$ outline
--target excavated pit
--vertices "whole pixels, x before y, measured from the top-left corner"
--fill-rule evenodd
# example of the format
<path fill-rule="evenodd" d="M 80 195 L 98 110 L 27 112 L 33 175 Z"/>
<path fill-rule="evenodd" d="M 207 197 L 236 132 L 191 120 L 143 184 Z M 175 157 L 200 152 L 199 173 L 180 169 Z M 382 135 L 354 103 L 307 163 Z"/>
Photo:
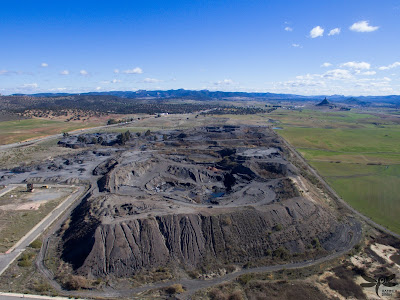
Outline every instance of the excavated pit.
<path fill-rule="evenodd" d="M 71 264 L 76 273 L 94 277 L 113 275 L 117 277 L 130 276 L 140 271 L 163 266 L 176 266 L 187 270 L 212 262 L 217 262 L 221 264 L 256 262 L 278 249 L 283 249 L 291 254 L 304 254 L 317 239 L 326 251 L 339 251 L 348 245 L 360 225 L 338 220 L 332 210 L 319 199 L 312 198 L 298 186 L 298 182 L 306 181 L 286 158 L 289 153 L 276 135 L 267 128 L 241 126 L 212 126 L 182 131 L 174 131 L 133 138 L 107 158 L 103 158 L 91 172 L 98 177 L 97 188 L 73 213 L 67 230 L 62 232 L 60 239 L 61 258 Z"/>

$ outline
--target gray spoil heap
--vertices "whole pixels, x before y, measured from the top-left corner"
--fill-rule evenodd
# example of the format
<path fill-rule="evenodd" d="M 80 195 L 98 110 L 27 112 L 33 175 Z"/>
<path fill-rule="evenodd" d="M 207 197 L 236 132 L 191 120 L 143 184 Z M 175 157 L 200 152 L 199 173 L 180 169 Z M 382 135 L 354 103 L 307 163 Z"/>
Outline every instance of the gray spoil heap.
<path fill-rule="evenodd" d="M 63 232 L 60 241 L 63 260 L 71 264 L 77 274 L 96 277 L 111 275 L 119 277 L 130 276 L 140 271 L 168 265 L 172 265 L 187 269 L 196 268 L 211 262 L 222 264 L 242 264 L 259 261 L 279 249 L 290 254 L 304 254 L 316 240 L 325 251 L 337 251 L 345 248 L 349 242 L 348 237 L 354 229 L 349 222 L 339 221 L 332 210 L 320 200 L 307 196 L 298 182 L 307 182 L 286 158 L 290 154 L 278 137 L 267 128 L 254 127 L 215 126 L 134 138 L 121 147 L 118 156 L 104 158 L 92 173 L 98 176 L 98 189 L 86 197 L 72 213 L 69 228 Z"/>

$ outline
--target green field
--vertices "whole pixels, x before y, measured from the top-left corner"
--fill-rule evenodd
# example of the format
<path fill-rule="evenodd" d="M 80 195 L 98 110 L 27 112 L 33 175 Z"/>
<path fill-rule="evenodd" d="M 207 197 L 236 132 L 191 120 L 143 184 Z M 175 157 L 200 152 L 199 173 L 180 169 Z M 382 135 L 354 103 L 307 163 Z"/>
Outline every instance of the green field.
<path fill-rule="evenodd" d="M 24 119 L 20 120 L 0 122 L 0 145 L 8 144 L 23 141 L 34 138 L 66 132 L 83 128 L 98 126 L 103 125 L 96 122 L 68 122 L 51 120 L 39 119 Z"/>
<path fill-rule="evenodd" d="M 276 111 L 268 117 L 279 121 L 278 126 L 284 129 L 276 131 L 290 142 L 326 180 L 344 200 L 362 213 L 393 231 L 400 233 L 400 125 L 386 118 L 381 118 L 377 115 L 345 112 L 295 111 Z"/>

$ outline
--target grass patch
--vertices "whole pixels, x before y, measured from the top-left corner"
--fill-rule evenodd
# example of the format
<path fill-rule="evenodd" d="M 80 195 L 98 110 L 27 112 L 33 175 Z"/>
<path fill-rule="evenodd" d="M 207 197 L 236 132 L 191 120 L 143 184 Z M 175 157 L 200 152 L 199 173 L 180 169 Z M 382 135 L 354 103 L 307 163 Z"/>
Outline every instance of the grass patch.
<path fill-rule="evenodd" d="M 400 191 L 400 126 L 376 115 L 372 115 L 344 112 L 334 112 L 330 113 L 317 111 L 289 112 L 275 112 L 275 115 L 285 129 L 276 132 L 294 145 L 310 164 L 318 171 L 343 199 L 355 208 L 376 222 L 400 234 L 400 222 L 398 218 L 400 211 L 400 203 L 397 198 Z"/>
<path fill-rule="evenodd" d="M 66 132 L 83 128 L 93 127 L 103 125 L 98 122 L 82 122 L 76 123 L 60 121 L 40 119 L 23 119 L 21 120 L 0 122 L 0 145 L 14 143 L 34 138 L 56 134 Z"/>

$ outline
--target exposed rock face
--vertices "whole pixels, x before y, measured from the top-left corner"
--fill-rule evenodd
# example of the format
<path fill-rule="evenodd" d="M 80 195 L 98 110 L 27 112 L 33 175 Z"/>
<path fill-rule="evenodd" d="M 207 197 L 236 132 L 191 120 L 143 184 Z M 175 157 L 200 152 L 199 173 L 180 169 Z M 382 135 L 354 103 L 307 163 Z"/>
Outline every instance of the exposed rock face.
<path fill-rule="evenodd" d="M 81 226 L 92 233 L 90 237 L 86 235 L 75 243 L 84 249 L 92 248 L 84 261 L 77 261 L 71 260 L 80 273 L 101 276 L 112 274 L 119 276 L 131 275 L 143 268 L 164 266 L 171 262 L 179 263 L 188 266 L 197 266 L 206 258 L 212 258 L 218 261 L 241 263 L 265 256 L 268 250 L 275 250 L 282 245 L 292 253 L 302 253 L 311 242 L 313 238 L 317 237 L 322 241 L 331 239 L 338 225 L 333 216 L 320 207 L 301 198 L 294 198 L 283 205 L 277 205 L 264 212 L 249 208 L 221 215 L 195 214 L 166 215 L 149 218 L 129 220 L 107 224 L 101 224 L 94 220 L 90 221 L 96 224 L 96 228 L 84 221 Z M 272 229 L 279 223 L 284 229 L 277 231 Z"/>
<path fill-rule="evenodd" d="M 89 197 L 74 211 L 69 228 L 62 237 L 63 259 L 72 264 L 77 273 L 97 277 L 112 275 L 119 277 L 132 275 L 141 270 L 174 264 L 189 269 L 208 263 L 244 263 L 257 260 L 282 247 L 291 253 L 303 253 L 316 237 L 327 250 L 332 251 L 346 245 L 348 233 L 352 227 L 339 222 L 331 211 L 319 202 L 302 197 L 292 178 L 298 178 L 297 169 L 284 158 L 284 150 L 277 139 L 268 135 L 265 129 L 233 127 L 228 130 L 209 127 L 205 130 L 195 129 L 191 132 L 171 134 L 163 147 L 146 139 L 144 143 L 152 152 L 134 152 L 130 155 L 128 150 L 116 160 L 109 159 L 96 168 L 93 173 L 104 175 L 98 182 L 99 195 Z M 241 145 L 232 148 L 233 139 Z M 210 147 L 204 140 L 214 142 Z"/>

